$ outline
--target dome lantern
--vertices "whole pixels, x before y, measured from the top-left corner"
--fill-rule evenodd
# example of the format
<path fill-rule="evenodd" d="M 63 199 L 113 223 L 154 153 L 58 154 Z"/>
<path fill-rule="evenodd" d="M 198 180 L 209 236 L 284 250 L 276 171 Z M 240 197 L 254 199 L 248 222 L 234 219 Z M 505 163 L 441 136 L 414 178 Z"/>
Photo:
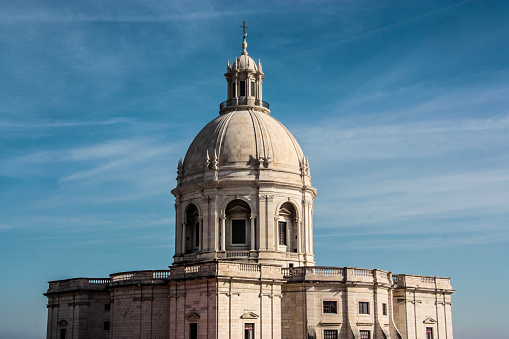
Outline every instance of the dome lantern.
<path fill-rule="evenodd" d="M 224 114 L 233 110 L 251 108 L 270 115 L 269 104 L 262 100 L 262 87 L 264 76 L 262 69 L 260 59 L 257 64 L 252 58 L 248 56 L 246 39 L 247 35 L 245 31 L 247 27 L 244 20 L 242 27 L 244 31 L 241 56 L 236 58 L 231 66 L 228 60 L 227 67 L 227 71 L 225 75 L 227 83 L 227 100 L 220 104 L 220 115 Z"/>

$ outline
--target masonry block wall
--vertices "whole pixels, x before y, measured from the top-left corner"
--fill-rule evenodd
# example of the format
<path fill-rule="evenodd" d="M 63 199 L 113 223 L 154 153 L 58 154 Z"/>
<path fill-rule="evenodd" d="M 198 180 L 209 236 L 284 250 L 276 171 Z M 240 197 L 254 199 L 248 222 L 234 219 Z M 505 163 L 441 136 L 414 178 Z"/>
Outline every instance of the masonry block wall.
<path fill-rule="evenodd" d="M 396 282 L 396 287 L 393 294 L 394 316 L 395 322 L 404 338 L 413 339 L 427 339 L 426 331 L 431 331 L 434 338 L 449 339 L 453 337 L 452 326 L 451 299 L 451 295 L 454 291 L 451 287 L 449 278 L 432 277 L 409 275 L 398 275 Z"/>
<path fill-rule="evenodd" d="M 110 312 L 105 305 L 109 305 L 110 301 L 110 294 L 102 285 L 97 289 L 98 286 L 91 286 L 89 288 L 79 279 L 75 279 L 71 281 L 53 282 L 49 290 L 53 290 L 52 294 L 48 295 L 48 313 L 47 338 L 110 338 L 109 328 L 105 329 L 105 323 L 109 324 L 110 318 Z M 62 286 L 57 286 L 60 282 Z"/>
<path fill-rule="evenodd" d="M 141 338 L 167 338 L 169 330 L 169 291 L 166 285 L 136 285 L 134 286 L 124 286 L 111 289 L 111 298 L 112 302 L 111 313 L 111 337 L 116 338 L 128 338 L 132 337 Z"/>

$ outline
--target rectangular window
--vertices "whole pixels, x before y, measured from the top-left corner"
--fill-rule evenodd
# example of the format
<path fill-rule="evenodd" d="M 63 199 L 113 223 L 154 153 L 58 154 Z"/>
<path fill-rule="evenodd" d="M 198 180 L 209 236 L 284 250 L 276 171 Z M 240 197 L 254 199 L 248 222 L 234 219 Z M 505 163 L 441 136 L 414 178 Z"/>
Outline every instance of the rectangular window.
<path fill-rule="evenodd" d="M 189 338 L 192 339 L 198 339 L 197 323 L 190 323 Z"/>
<path fill-rule="evenodd" d="M 324 330 L 324 339 L 338 339 L 338 331 L 336 330 Z"/>
<path fill-rule="evenodd" d="M 60 339 L 66 339 L 66 329 L 60 329 Z"/>
<path fill-rule="evenodd" d="M 236 84 L 234 81 L 232 84 L 232 95 L 231 93 L 232 98 L 235 98 L 236 96 Z"/>
<path fill-rule="evenodd" d="M 385 317 L 387 314 L 387 305 L 386 303 L 382 303 L 382 313 Z"/>
<path fill-rule="evenodd" d="M 332 313 L 336 314 L 337 312 L 337 301 L 323 301 L 323 313 Z"/>
<path fill-rule="evenodd" d="M 244 81 L 240 81 L 240 94 L 241 98 L 242 96 L 246 96 L 246 82 Z"/>
<path fill-rule="evenodd" d="M 255 82 L 251 82 L 251 96 L 253 96 L 254 98 L 255 94 Z"/>
<path fill-rule="evenodd" d="M 104 305 L 104 310 L 106 311 L 110 311 L 110 304 L 109 303 Z"/>
<path fill-rule="evenodd" d="M 246 323 L 245 326 L 245 330 L 244 339 L 253 339 L 255 338 L 254 333 L 254 323 Z"/>
<path fill-rule="evenodd" d="M 368 330 L 360 330 L 360 339 L 371 339 L 370 336 L 370 331 Z"/>
<path fill-rule="evenodd" d="M 287 243 L 286 236 L 287 238 L 287 223 L 285 222 L 280 221 L 278 222 L 279 234 L 279 244 L 282 245 L 286 245 Z"/>
<path fill-rule="evenodd" d="M 433 328 L 431 327 L 426 327 L 426 339 L 433 339 Z"/>
<path fill-rule="evenodd" d="M 110 329 L 110 323 L 109 321 L 105 321 L 103 327 L 103 328 L 105 331 L 109 331 Z"/>
<path fill-rule="evenodd" d="M 232 244 L 245 244 L 246 242 L 245 220 L 232 220 Z"/>
<path fill-rule="evenodd" d="M 370 314 L 369 311 L 369 302 L 359 302 L 359 314 Z"/>

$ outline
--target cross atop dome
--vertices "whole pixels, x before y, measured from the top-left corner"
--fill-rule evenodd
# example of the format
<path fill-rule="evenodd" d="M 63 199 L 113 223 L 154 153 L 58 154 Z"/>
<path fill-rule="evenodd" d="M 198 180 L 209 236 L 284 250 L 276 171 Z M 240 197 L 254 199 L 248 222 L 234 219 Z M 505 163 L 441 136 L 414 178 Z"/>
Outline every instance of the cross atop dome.
<path fill-rule="evenodd" d="M 245 38 L 247 36 L 246 29 L 248 29 L 248 28 L 245 24 L 245 19 L 243 19 L 243 25 L 239 26 L 242 28 L 243 28 L 243 34 Z"/>

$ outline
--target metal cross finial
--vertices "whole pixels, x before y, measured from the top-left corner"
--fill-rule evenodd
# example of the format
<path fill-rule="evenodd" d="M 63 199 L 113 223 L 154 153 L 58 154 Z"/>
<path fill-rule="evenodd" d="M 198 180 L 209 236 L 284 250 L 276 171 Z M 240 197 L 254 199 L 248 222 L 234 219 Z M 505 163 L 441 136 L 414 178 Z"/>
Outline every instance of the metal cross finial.
<path fill-rule="evenodd" d="M 245 24 L 245 19 L 243 19 L 243 25 L 239 26 L 243 28 L 244 37 L 245 36 L 247 36 L 246 29 L 248 28 Z"/>

